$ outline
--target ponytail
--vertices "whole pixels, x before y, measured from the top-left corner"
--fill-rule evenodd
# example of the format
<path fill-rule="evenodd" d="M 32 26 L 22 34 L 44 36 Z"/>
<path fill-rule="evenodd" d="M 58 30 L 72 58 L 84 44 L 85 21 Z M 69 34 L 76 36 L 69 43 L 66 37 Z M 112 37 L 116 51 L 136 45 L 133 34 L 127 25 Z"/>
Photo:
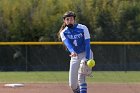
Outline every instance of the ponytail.
<path fill-rule="evenodd" d="M 67 26 L 65 25 L 67 24 L 63 23 L 57 35 L 59 40 L 60 40 L 61 37 L 60 36 L 61 31 Z"/>
<path fill-rule="evenodd" d="M 61 31 L 67 26 L 65 25 L 67 24 L 63 23 L 58 33 L 57 34 L 59 42 L 61 38 L 60 35 Z M 67 47 L 63 44 L 64 49 L 67 50 Z"/>

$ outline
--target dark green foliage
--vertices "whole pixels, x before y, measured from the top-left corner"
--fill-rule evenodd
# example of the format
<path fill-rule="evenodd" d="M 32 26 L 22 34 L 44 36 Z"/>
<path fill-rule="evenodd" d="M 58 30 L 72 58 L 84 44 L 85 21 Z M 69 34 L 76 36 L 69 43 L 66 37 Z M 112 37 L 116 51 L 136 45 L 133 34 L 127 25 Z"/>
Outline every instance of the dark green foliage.
<path fill-rule="evenodd" d="M 63 22 L 62 17 L 63 13 L 69 10 L 76 12 L 77 16 L 76 20 L 79 23 L 85 24 L 89 29 L 91 34 L 91 40 L 98 41 L 139 41 L 140 28 L 140 8 L 139 4 L 140 4 L 139 0 L 85 0 L 63 0 L 63 2 L 60 0 L 1 0 L 0 3 L 0 41 L 41 41 L 39 40 L 48 41 L 58 41 L 57 37 L 57 33 Z"/>

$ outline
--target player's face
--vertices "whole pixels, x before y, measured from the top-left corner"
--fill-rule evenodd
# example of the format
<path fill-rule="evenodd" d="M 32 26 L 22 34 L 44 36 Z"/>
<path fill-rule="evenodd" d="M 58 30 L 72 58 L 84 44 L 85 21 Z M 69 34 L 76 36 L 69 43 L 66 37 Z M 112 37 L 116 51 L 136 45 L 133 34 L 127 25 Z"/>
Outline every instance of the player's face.
<path fill-rule="evenodd" d="M 66 25 L 73 24 L 74 24 L 75 20 L 74 17 L 66 17 L 64 20 L 64 21 Z"/>

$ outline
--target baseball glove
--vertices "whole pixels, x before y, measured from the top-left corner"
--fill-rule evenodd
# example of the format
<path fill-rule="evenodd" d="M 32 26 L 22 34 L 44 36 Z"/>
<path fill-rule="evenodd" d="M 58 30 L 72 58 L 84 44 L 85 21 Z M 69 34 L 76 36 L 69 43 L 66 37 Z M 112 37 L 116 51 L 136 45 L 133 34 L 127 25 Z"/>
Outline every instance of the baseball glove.
<path fill-rule="evenodd" d="M 83 74 L 83 75 L 92 77 L 92 68 L 89 68 L 86 63 L 88 61 L 86 60 L 81 60 L 79 71 L 79 74 Z"/>

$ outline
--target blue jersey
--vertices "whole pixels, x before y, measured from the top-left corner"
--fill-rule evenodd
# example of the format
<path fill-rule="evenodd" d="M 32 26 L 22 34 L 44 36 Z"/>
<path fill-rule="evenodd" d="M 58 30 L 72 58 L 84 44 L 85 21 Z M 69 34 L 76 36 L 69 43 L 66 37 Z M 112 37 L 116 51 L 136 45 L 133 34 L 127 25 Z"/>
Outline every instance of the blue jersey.
<path fill-rule="evenodd" d="M 70 28 L 66 27 L 61 31 L 60 35 L 62 40 L 70 52 L 76 52 L 78 54 L 84 52 L 86 52 L 86 56 L 87 60 L 89 58 L 90 48 L 90 37 L 88 29 L 85 25 L 79 24 L 74 24 L 73 28 Z"/>

